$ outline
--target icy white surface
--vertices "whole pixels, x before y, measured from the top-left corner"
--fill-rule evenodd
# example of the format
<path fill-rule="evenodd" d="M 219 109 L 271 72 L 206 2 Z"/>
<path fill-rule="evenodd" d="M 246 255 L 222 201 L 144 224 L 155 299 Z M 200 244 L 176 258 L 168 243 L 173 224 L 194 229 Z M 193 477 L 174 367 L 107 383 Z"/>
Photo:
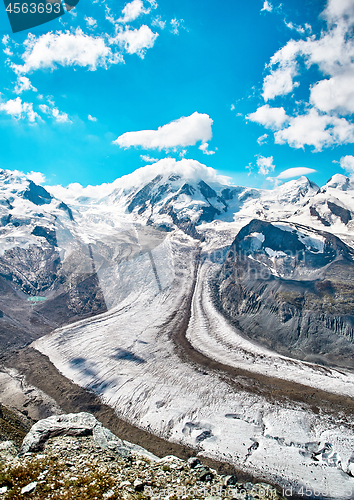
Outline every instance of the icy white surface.
<path fill-rule="evenodd" d="M 328 498 L 345 499 L 348 488 L 354 488 L 354 479 L 348 475 L 354 443 L 354 433 L 338 418 L 336 422 L 327 415 L 315 415 L 308 409 L 292 403 L 282 405 L 269 403 L 262 397 L 234 389 L 218 372 L 206 372 L 178 354 L 172 340 L 173 329 L 178 327 L 178 321 L 170 328 L 174 318 L 186 311 L 186 297 L 192 289 L 197 242 L 180 234 L 172 235 L 152 252 L 159 278 L 164 284 L 160 292 L 150 258 L 146 255 L 139 256 L 128 265 L 134 266 L 128 294 L 107 313 L 57 330 L 33 344 L 35 348 L 46 354 L 62 373 L 80 385 L 94 390 L 125 419 L 162 437 L 192 446 L 204 454 L 227 461 L 266 480 L 299 488 L 303 485 L 320 488 Z M 249 370 L 280 376 L 310 384 L 313 377 L 315 385 L 326 384 L 334 391 L 346 394 L 353 394 L 354 380 L 349 376 L 285 358 L 248 343 L 226 324 L 213 308 L 205 285 L 205 275 L 214 265 L 208 260 L 200 271 L 192 306 L 192 315 L 188 330 L 188 336 L 197 349 L 227 364 L 242 366 Z M 117 275 L 124 271 L 118 266 Z"/>

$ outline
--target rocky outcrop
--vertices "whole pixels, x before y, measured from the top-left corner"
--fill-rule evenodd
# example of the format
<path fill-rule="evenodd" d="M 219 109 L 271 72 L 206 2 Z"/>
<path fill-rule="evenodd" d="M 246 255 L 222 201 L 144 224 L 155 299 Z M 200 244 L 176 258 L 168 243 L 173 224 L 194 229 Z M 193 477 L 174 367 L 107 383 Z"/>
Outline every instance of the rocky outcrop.
<path fill-rule="evenodd" d="M 22 455 L 29 452 L 36 452 L 44 449 L 45 444 L 50 438 L 58 436 L 92 436 L 97 445 L 103 448 L 112 450 L 120 456 L 126 458 L 133 454 L 137 454 L 145 457 L 151 460 L 159 460 L 156 456 L 139 446 L 122 440 L 117 437 L 100 423 L 96 419 L 92 414 L 84 412 L 62 415 L 52 416 L 42 420 L 33 425 L 30 431 L 26 436 L 23 441 L 20 453 Z"/>

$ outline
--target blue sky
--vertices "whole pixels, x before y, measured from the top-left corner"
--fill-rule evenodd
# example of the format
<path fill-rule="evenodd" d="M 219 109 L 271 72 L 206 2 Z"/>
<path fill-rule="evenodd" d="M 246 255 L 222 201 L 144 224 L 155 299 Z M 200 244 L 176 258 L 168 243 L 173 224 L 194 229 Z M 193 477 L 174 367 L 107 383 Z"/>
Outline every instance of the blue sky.
<path fill-rule="evenodd" d="M 0 123 L 2 146 L 0 156 L 1 167 L 26 172 L 41 172 L 49 184 L 80 183 L 84 185 L 109 182 L 152 161 L 166 157 L 194 159 L 232 177 L 234 183 L 268 188 L 303 172 L 321 186 L 336 172 L 352 174 L 354 170 L 354 39 L 354 0 L 300 1 L 229 0 L 224 2 L 179 0 L 134 0 L 130 2 L 108 0 L 82 1 L 69 13 L 40 27 L 12 35 L 4 8 L 0 17 L 2 44 Z"/>

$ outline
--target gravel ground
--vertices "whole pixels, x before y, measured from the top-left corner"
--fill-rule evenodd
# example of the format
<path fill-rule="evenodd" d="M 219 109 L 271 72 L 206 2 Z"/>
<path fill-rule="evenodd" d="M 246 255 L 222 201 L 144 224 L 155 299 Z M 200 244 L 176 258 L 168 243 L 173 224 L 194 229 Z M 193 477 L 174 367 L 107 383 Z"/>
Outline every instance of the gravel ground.
<path fill-rule="evenodd" d="M 190 458 L 187 462 L 174 456 L 168 456 L 155 461 L 136 455 L 123 459 L 111 450 L 106 450 L 97 445 L 91 436 L 79 437 L 64 437 L 49 438 L 43 451 L 36 453 L 27 453 L 21 457 L 17 456 L 15 448 L 8 442 L 1 442 L 0 447 L 0 499 L 18 499 L 29 498 L 34 500 L 55 499 L 75 500 L 126 499 L 168 499 L 172 500 L 183 499 L 204 499 L 213 500 L 222 499 L 262 500 L 268 499 L 279 500 L 283 498 L 273 487 L 264 483 L 255 484 L 238 482 L 237 477 L 219 475 L 216 471 L 200 463 L 198 458 Z"/>

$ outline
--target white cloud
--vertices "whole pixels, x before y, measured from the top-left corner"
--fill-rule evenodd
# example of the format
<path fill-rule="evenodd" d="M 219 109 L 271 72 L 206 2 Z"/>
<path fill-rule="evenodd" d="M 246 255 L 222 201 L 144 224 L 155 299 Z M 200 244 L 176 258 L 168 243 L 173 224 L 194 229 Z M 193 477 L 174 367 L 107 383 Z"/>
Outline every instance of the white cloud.
<path fill-rule="evenodd" d="M 110 43 L 116 43 L 123 47 L 130 54 L 136 53 L 139 57 L 144 58 L 147 49 L 152 48 L 159 33 L 153 33 L 149 27 L 143 24 L 139 29 L 132 30 L 128 28 L 124 30 L 120 30 L 115 37 L 110 38 Z"/>
<path fill-rule="evenodd" d="M 52 111 L 52 115 L 58 123 L 71 123 L 71 121 L 68 116 L 67 113 L 59 111 L 58 108 L 53 108 Z"/>
<path fill-rule="evenodd" d="M 17 81 L 15 86 L 14 91 L 19 94 L 23 92 L 24 91 L 33 90 L 31 91 L 37 92 L 37 89 L 33 86 L 28 78 L 24 76 L 18 76 Z"/>
<path fill-rule="evenodd" d="M 327 21 L 332 24 L 342 20 L 344 17 L 346 20 L 349 24 L 354 24 L 354 4 L 352 0 L 328 0 L 327 6 L 323 14 Z"/>
<path fill-rule="evenodd" d="M 283 107 L 279 107 L 275 108 L 271 107 L 267 104 L 255 110 L 257 111 L 246 116 L 246 119 L 257 123 L 269 128 L 277 130 L 281 128 L 289 119 Z"/>
<path fill-rule="evenodd" d="M 315 151 L 320 151 L 325 147 L 341 144 L 354 143 L 354 125 L 349 122 L 345 119 L 332 116 L 319 114 L 317 110 L 312 109 L 306 114 L 297 116 L 290 119 L 290 125 L 286 128 L 275 133 L 275 142 L 279 144 L 288 143 L 291 147 L 303 149 L 304 145 L 314 146 Z"/>
<path fill-rule="evenodd" d="M 40 69 L 55 69 L 57 65 L 64 66 L 82 66 L 94 71 L 98 66 L 107 67 L 108 63 L 115 64 L 123 61 L 121 54 L 113 54 L 110 48 L 106 46 L 105 42 L 103 38 L 90 36 L 85 34 L 78 28 L 75 33 L 64 32 L 47 33 L 37 38 L 33 35 L 29 34 L 24 44 L 26 49 L 22 57 L 25 60 L 23 65 L 12 64 L 12 68 L 19 74 L 24 73 L 28 73 Z"/>
<path fill-rule="evenodd" d="M 262 7 L 261 12 L 264 11 L 266 11 L 271 12 L 273 9 L 273 7 L 271 3 L 267 0 L 265 0 L 263 5 L 263 9 Z"/>
<path fill-rule="evenodd" d="M 305 176 L 315 172 L 317 171 L 313 169 L 305 167 L 293 167 L 295 168 L 291 168 L 287 169 L 279 174 L 276 178 L 281 180 L 283 179 L 287 179 L 296 177 Z"/>
<path fill-rule="evenodd" d="M 92 121 L 93 122 L 97 122 L 97 118 L 92 116 L 92 115 L 89 114 L 88 116 L 88 120 Z"/>
<path fill-rule="evenodd" d="M 43 104 L 40 104 L 39 107 L 40 109 L 43 113 L 53 117 L 58 123 L 71 123 L 71 121 L 68 116 L 66 112 L 60 112 L 58 108 L 54 107 L 54 103 L 53 102 L 49 101 L 52 106 L 52 108 L 51 108 L 47 105 Z"/>
<path fill-rule="evenodd" d="M 148 163 L 155 163 L 160 160 L 158 160 L 158 159 L 151 157 L 148 155 L 140 155 L 141 160 Z"/>
<path fill-rule="evenodd" d="M 137 147 L 142 147 L 146 149 L 169 149 L 194 145 L 198 142 L 207 143 L 212 137 L 212 126 L 213 120 L 206 114 L 195 112 L 187 117 L 182 117 L 168 124 L 162 126 L 155 130 L 145 130 L 134 132 L 127 132 L 120 136 L 113 142 L 121 147 L 127 148 L 132 146 Z"/>
<path fill-rule="evenodd" d="M 352 33 L 354 22 L 354 0 L 328 0 L 327 6 L 322 15 L 327 21 L 327 29 L 322 30 L 320 34 L 310 36 L 304 40 L 290 40 L 272 56 L 267 67 L 269 72 L 263 80 L 263 97 L 265 102 L 291 93 L 299 86 L 304 72 L 314 66 L 320 75 L 316 83 L 309 87 L 310 98 L 308 103 L 302 103 L 302 107 L 305 111 L 298 111 L 297 116 L 291 116 L 283 109 L 283 124 L 279 114 L 279 122 L 272 121 L 271 108 L 263 106 L 246 118 L 275 130 L 275 142 L 279 144 L 288 143 L 291 147 L 302 148 L 306 145 L 313 146 L 317 152 L 326 147 L 354 142 L 354 132 L 352 118 L 354 111 L 354 40 Z M 291 23 L 286 23 L 289 28 L 302 32 L 306 30 L 311 32 L 311 26 L 306 23 L 304 29 Z"/>
<path fill-rule="evenodd" d="M 304 34 L 309 25 L 305 25 L 305 28 L 299 25 L 297 25 L 291 22 L 286 22 L 286 20 L 284 20 L 285 25 L 289 28 L 289 29 L 294 30 L 301 34 Z"/>
<path fill-rule="evenodd" d="M 261 135 L 263 136 L 258 137 L 257 142 L 260 145 L 264 144 L 265 143 L 266 143 L 268 136 L 269 135 L 265 133 L 265 134 Z"/>
<path fill-rule="evenodd" d="M 263 84 L 263 97 L 265 101 L 273 99 L 277 96 L 286 95 L 292 91 L 295 86 L 298 86 L 298 83 L 293 81 L 294 77 L 298 74 L 298 69 L 297 58 L 299 51 L 299 47 L 298 42 L 291 40 L 282 48 L 272 56 L 268 68 L 270 68 L 270 74 L 265 77 Z"/>
<path fill-rule="evenodd" d="M 6 55 L 10 56 L 14 54 L 13 53 L 9 47 L 10 39 L 9 35 L 4 35 L 2 39 L 2 44 L 5 45 L 5 49 L 3 51 Z"/>
<path fill-rule="evenodd" d="M 50 113 L 50 109 L 49 106 L 48 106 L 44 104 L 40 104 L 39 107 L 42 112 L 46 114 L 49 114 Z"/>
<path fill-rule="evenodd" d="M 184 30 L 184 20 L 182 19 L 179 20 L 175 18 L 170 21 L 171 27 L 171 33 L 178 35 L 179 33 L 179 31 L 182 27 Z"/>
<path fill-rule="evenodd" d="M 231 111 L 235 110 L 235 105 L 233 104 L 232 103 L 230 109 Z"/>
<path fill-rule="evenodd" d="M 32 171 L 26 174 L 25 174 L 27 178 L 33 181 L 34 183 L 39 184 L 43 184 L 45 181 L 46 180 L 45 175 L 40 172 L 36 172 Z"/>
<path fill-rule="evenodd" d="M 353 174 L 354 172 L 354 156 L 350 155 L 346 155 L 340 159 L 340 166 L 347 172 L 351 174 Z"/>
<path fill-rule="evenodd" d="M 152 21 L 152 25 L 157 27 L 161 29 L 164 29 L 166 25 L 166 21 L 163 21 L 160 16 L 158 16 Z"/>
<path fill-rule="evenodd" d="M 21 98 L 17 97 L 16 99 L 10 100 L 4 103 L 0 103 L 0 111 L 3 111 L 17 119 L 24 119 L 26 118 L 32 123 L 36 121 L 36 118 L 40 118 L 38 114 L 33 110 L 33 104 L 26 102 L 22 102 Z"/>
<path fill-rule="evenodd" d="M 248 176 L 250 176 L 253 170 L 253 165 L 251 161 L 245 168 L 246 169 L 249 171 Z"/>
<path fill-rule="evenodd" d="M 138 18 L 141 14 L 145 14 L 149 13 L 151 9 L 145 9 L 142 0 L 133 0 L 133 1 L 129 3 L 124 7 L 122 11 L 123 17 L 118 20 L 119 21 L 123 23 L 127 23 L 132 21 Z"/>
<path fill-rule="evenodd" d="M 263 87 L 263 96 L 266 101 L 270 99 L 290 93 L 299 83 L 293 80 L 298 75 L 299 67 L 299 58 L 303 58 L 308 68 L 315 64 L 324 75 L 335 76 L 340 76 L 354 69 L 353 61 L 354 55 L 354 44 L 351 36 L 351 27 L 347 17 L 339 18 L 337 15 L 332 18 L 338 23 L 331 27 L 327 31 L 323 31 L 319 37 L 312 36 L 307 38 L 306 40 L 290 41 L 273 55 L 268 66 L 270 73 L 264 80 Z M 327 8 L 331 8 L 331 12 L 351 12 L 353 9 L 353 0 L 330 0 Z"/>
<path fill-rule="evenodd" d="M 198 148 L 199 149 L 204 153 L 202 154 L 211 155 L 215 154 L 215 151 L 212 151 L 208 150 L 208 146 L 209 146 L 207 142 L 203 142 Z"/>
<path fill-rule="evenodd" d="M 273 156 L 268 157 L 260 156 L 262 155 L 258 156 L 257 161 L 258 173 L 262 175 L 267 175 L 270 171 L 274 171 L 275 166 L 273 163 Z"/>
<path fill-rule="evenodd" d="M 84 18 L 86 22 L 89 27 L 93 28 L 97 26 L 97 20 L 91 17 L 86 17 L 85 15 L 85 18 Z"/>
<path fill-rule="evenodd" d="M 334 111 L 343 115 L 354 114 L 354 64 L 353 67 L 346 71 L 329 79 L 322 80 L 312 87 L 311 91 L 310 102 L 318 109 L 325 112 L 330 112 Z"/>

